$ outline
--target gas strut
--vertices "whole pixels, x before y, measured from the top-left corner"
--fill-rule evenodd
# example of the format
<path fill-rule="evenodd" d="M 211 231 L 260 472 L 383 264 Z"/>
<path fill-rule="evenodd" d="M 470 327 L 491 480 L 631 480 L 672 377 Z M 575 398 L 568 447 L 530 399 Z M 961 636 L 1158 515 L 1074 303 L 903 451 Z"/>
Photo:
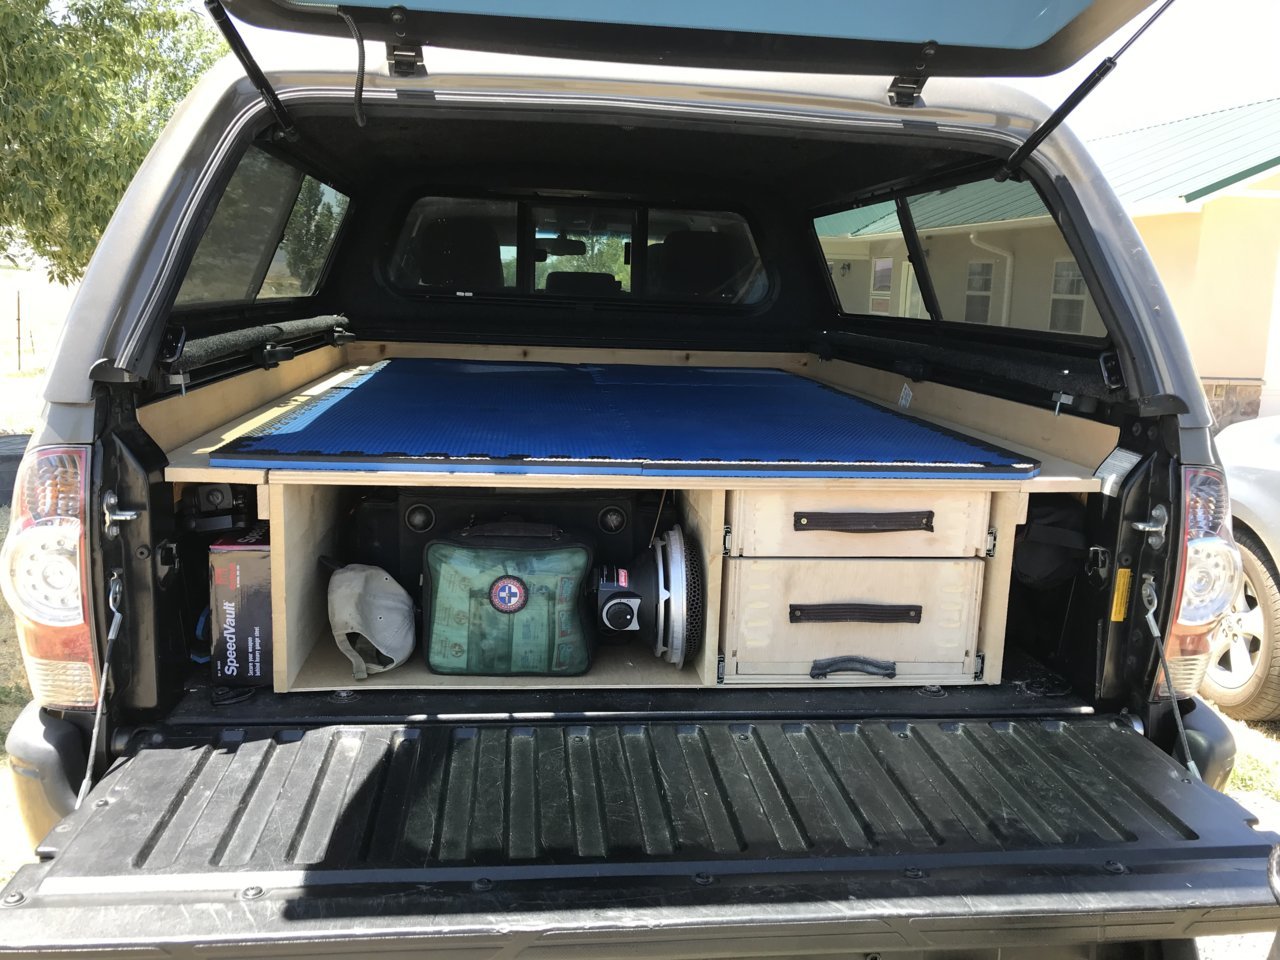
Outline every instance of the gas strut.
<path fill-rule="evenodd" d="M 291 142 L 298 140 L 298 134 L 288 110 L 279 98 L 248 49 L 243 39 L 235 27 L 220 0 L 203 0 L 206 8 L 247 75 L 278 122 L 282 136 Z"/>
<path fill-rule="evenodd" d="M 1114 55 L 1105 58 L 1044 122 L 1015 150 L 995 177 L 996 181 L 1003 182 L 1018 171 L 1024 162 L 1038 147 L 1101 82 L 1116 66 L 1119 59 L 1129 48 L 1172 4 L 1174 0 L 1166 0 L 1161 5 L 1120 48 Z"/>

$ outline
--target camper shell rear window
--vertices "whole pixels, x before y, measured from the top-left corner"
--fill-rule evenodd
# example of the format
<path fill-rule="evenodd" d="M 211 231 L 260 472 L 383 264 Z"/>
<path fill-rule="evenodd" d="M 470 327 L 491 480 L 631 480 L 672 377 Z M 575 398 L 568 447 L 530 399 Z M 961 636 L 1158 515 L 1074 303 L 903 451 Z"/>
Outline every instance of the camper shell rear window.
<path fill-rule="evenodd" d="M 468 198 L 427 196 L 414 202 L 400 231 L 389 268 L 390 283 L 402 293 L 427 296 L 561 298 L 637 302 L 677 302 L 725 307 L 758 304 L 768 292 L 768 278 L 747 220 L 733 212 L 644 207 L 610 202 Z"/>

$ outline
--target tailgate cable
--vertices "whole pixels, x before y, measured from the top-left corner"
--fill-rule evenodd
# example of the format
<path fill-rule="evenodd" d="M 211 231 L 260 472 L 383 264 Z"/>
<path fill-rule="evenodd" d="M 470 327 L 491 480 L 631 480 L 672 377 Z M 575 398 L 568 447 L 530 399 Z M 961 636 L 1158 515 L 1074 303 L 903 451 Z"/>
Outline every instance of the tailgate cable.
<path fill-rule="evenodd" d="M 1156 612 L 1159 604 L 1153 576 L 1144 573 L 1141 589 L 1141 597 L 1146 611 L 1145 620 L 1152 635 L 1171 702 L 1180 746 L 1184 755 L 1186 767 L 1198 781 L 1202 778 L 1197 766 L 1192 758 L 1177 695 L 1172 686 L 1171 674 L 1168 663 L 1164 641 L 1156 620 Z"/>
<path fill-rule="evenodd" d="M 108 605 L 112 614 L 102 666 L 97 701 L 89 744 L 88 759 L 85 775 L 77 796 L 74 808 L 78 810 L 92 788 L 94 760 L 105 708 L 105 697 L 114 646 L 121 629 L 124 617 L 121 609 L 123 590 L 123 580 L 122 571 L 118 569 L 112 572 L 108 592 Z"/>

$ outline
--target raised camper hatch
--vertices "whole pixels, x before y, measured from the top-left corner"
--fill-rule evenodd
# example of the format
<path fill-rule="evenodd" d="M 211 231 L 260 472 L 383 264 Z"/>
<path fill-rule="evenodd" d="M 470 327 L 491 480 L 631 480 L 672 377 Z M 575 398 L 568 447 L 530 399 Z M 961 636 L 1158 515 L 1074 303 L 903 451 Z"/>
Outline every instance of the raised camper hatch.
<path fill-rule="evenodd" d="M 1024 479 L 1037 475 L 1040 465 L 1028 458 L 780 370 L 766 369 L 486 362 L 400 358 L 376 364 L 214 450 L 210 466 L 344 470 L 394 470 L 536 474 L 560 473 L 667 476 Z"/>

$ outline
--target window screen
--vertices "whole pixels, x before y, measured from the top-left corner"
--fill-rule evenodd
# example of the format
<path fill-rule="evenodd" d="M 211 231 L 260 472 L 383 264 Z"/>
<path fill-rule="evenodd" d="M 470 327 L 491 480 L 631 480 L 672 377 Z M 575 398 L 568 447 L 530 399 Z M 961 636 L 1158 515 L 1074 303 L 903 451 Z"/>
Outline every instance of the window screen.
<path fill-rule="evenodd" d="M 907 197 L 908 205 L 943 321 L 1095 336 L 1106 334 L 1084 279 L 1057 224 L 1030 182 L 984 180 Z M 894 201 L 885 201 L 818 218 L 813 222 L 843 313 L 917 317 L 919 290 L 901 289 L 915 282 Z M 885 276 L 892 277 L 886 293 Z"/>
<path fill-rule="evenodd" d="M 178 305 L 248 301 L 258 299 L 307 296 L 315 292 L 349 201 L 344 195 L 263 150 L 250 147 L 238 165 L 198 245 L 176 300 Z"/>

